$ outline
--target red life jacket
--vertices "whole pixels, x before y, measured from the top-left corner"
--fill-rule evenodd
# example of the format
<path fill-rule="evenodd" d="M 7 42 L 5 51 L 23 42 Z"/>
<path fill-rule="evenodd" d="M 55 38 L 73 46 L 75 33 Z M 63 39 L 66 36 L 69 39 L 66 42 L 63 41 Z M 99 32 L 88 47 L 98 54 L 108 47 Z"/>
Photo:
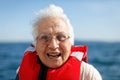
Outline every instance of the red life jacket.
<path fill-rule="evenodd" d="M 46 80 L 80 80 L 80 69 L 82 60 L 88 61 L 86 51 L 87 51 L 87 47 L 85 46 L 79 46 L 81 47 L 77 46 L 78 47 L 72 46 L 71 49 L 71 55 L 68 60 L 67 60 L 65 64 L 63 64 L 60 68 L 52 69 L 48 69 L 47 74 Z M 38 80 L 39 73 L 40 69 L 40 63 L 39 65 L 35 49 L 32 45 L 29 50 L 25 51 L 25 54 L 23 58 L 22 62 L 20 66 L 19 73 L 18 71 L 19 79 L 22 80 Z M 81 60 L 77 59 L 74 55 L 74 52 L 79 52 L 83 52 L 83 58 L 82 56 Z M 80 54 L 82 53 L 78 53 Z"/>

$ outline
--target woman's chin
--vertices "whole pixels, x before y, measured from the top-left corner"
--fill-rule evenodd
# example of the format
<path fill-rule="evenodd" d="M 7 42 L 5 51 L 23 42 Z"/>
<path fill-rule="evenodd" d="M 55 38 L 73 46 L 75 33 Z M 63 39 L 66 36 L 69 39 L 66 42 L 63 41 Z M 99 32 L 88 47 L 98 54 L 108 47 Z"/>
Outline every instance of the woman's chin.
<path fill-rule="evenodd" d="M 49 68 L 58 68 L 62 66 L 64 64 L 62 63 L 55 63 L 57 64 L 54 63 L 52 64 L 45 65 Z"/>

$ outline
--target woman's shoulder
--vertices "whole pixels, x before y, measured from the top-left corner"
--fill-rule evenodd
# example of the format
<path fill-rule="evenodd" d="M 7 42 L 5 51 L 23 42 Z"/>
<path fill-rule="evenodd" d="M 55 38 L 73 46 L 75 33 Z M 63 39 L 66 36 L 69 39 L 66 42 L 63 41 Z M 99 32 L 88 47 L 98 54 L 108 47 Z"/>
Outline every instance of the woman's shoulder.
<path fill-rule="evenodd" d="M 102 80 L 102 78 L 99 72 L 95 67 L 90 64 L 86 63 L 83 61 L 82 60 L 81 67 L 81 80 Z"/>

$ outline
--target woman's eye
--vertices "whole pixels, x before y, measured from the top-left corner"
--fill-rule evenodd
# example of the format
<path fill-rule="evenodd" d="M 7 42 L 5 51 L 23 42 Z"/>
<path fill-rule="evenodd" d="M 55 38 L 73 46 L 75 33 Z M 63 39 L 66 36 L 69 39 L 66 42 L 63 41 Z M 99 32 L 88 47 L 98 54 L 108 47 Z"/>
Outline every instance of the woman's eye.
<path fill-rule="evenodd" d="M 44 41 L 44 42 L 49 40 L 50 39 L 50 35 L 47 35 L 43 34 L 45 35 L 40 35 L 39 38 L 40 41 Z"/>
<path fill-rule="evenodd" d="M 62 34 L 58 35 L 57 34 L 57 39 L 60 41 L 64 41 L 66 38 L 66 36 Z"/>
<path fill-rule="evenodd" d="M 48 40 L 49 38 L 49 36 L 47 35 L 45 35 L 41 37 L 41 40 Z"/>

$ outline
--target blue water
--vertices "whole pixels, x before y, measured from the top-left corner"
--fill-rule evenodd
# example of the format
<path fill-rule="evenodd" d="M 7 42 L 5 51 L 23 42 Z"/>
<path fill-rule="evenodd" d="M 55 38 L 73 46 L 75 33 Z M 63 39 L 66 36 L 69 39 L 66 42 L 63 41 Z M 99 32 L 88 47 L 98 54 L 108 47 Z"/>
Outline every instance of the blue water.
<path fill-rule="evenodd" d="M 119 70 L 120 66 L 120 43 L 115 43 L 99 42 L 87 42 L 77 41 L 76 40 L 75 45 L 87 45 L 88 47 L 88 53 L 89 63 L 93 65 L 98 69 L 101 74 L 103 78 L 103 80 L 120 80 L 120 68 Z M 0 43 L 0 64 L 1 62 L 0 67 L 0 80 L 14 80 L 16 75 L 16 70 L 20 63 L 25 49 L 31 44 L 29 43 Z"/>

